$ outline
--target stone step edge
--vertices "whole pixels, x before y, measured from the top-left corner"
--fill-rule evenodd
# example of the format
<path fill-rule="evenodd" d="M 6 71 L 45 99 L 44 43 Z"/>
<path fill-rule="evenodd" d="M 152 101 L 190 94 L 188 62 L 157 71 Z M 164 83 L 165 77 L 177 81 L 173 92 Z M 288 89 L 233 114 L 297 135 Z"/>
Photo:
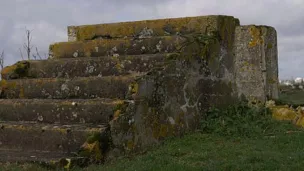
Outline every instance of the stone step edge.
<path fill-rule="evenodd" d="M 179 17 L 167 18 L 161 18 L 141 20 L 130 21 L 126 21 L 103 23 L 94 24 L 78 25 L 73 25 L 67 26 L 67 33 L 69 42 L 80 40 L 86 40 L 95 38 L 103 38 L 105 39 L 121 37 L 137 37 L 141 38 L 150 37 L 156 35 L 170 35 L 175 34 L 181 32 L 190 32 L 194 30 L 197 31 L 205 31 L 201 27 L 213 22 L 219 22 L 220 18 L 233 18 L 236 25 L 240 25 L 239 19 L 229 15 L 202 15 L 198 16 Z M 181 27 L 192 27 L 187 29 L 182 30 Z"/>
<path fill-rule="evenodd" d="M 98 131 L 106 128 L 107 125 L 105 124 L 92 124 L 88 123 L 80 124 L 63 124 L 55 123 L 51 124 L 45 123 L 32 122 L 22 121 L 0 121 L 0 129 L 11 128 L 19 128 L 30 127 L 40 129 L 50 130 L 57 129 L 69 129 L 73 130 L 92 131 Z"/>
<path fill-rule="evenodd" d="M 122 79 L 133 79 L 139 76 L 141 76 L 145 74 L 145 72 L 143 73 L 138 73 L 134 72 L 126 75 L 108 76 L 96 76 L 82 77 L 64 78 L 32 78 L 20 79 L 22 78 L 17 79 L 5 80 L 0 80 L 0 89 L 1 87 L 1 81 L 3 85 L 3 82 L 9 82 L 22 81 L 27 80 L 32 81 L 36 80 L 49 81 L 65 81 L 63 80 L 69 81 L 85 79 L 96 78 L 101 78 L 107 79 L 111 78 Z"/>
<path fill-rule="evenodd" d="M 121 57 L 124 61 L 125 60 L 129 58 L 152 58 L 160 56 L 169 57 L 172 55 L 174 55 L 177 53 L 168 53 L 162 52 L 164 53 L 144 54 L 126 55 L 112 55 L 102 56 L 90 57 L 82 56 L 67 58 L 50 58 L 46 59 L 28 60 L 23 60 L 23 61 L 32 62 L 50 61 L 67 61 L 74 60 L 78 61 L 87 60 L 99 60 L 103 58 L 111 58 L 119 60 Z M 23 62 L 22 61 L 18 61 L 21 62 Z"/>
<path fill-rule="evenodd" d="M 0 99 L 0 124 L 6 121 L 16 121 L 25 123 L 64 124 L 78 124 L 82 123 L 93 124 L 104 124 L 108 123 L 113 116 L 115 111 L 120 107 L 127 103 L 125 100 L 113 99 L 96 98 L 96 99 L 33 99 Z"/>
<path fill-rule="evenodd" d="M 89 57 L 82 56 L 75 58 L 74 57 L 68 58 L 56 58 L 45 60 L 27 60 L 19 61 L 14 64 L 5 67 L 1 72 L 2 79 L 7 80 L 11 80 L 21 78 L 71 78 L 79 76 L 79 77 L 96 76 L 110 76 L 108 73 L 112 73 L 111 76 L 115 75 L 126 75 L 138 72 L 138 73 L 147 71 L 140 67 L 141 65 L 149 68 L 162 65 L 174 54 L 168 53 L 158 54 L 129 55 L 113 56 Z M 81 74 L 76 71 L 79 68 L 82 74 Z"/>
<path fill-rule="evenodd" d="M 14 150 L 10 149 L 8 150 L 4 149 L 0 149 L 0 167 L 2 163 L 3 164 L 10 163 L 14 163 L 19 165 L 28 164 L 33 164 L 41 167 L 47 169 L 54 169 L 71 168 L 76 166 L 80 167 L 84 167 L 88 166 L 89 162 L 89 158 L 85 157 L 81 157 L 76 154 L 63 153 L 57 152 L 52 152 L 32 151 Z M 54 156 L 55 155 L 57 157 L 49 157 L 48 155 Z M 13 156 L 15 157 L 10 157 Z"/>

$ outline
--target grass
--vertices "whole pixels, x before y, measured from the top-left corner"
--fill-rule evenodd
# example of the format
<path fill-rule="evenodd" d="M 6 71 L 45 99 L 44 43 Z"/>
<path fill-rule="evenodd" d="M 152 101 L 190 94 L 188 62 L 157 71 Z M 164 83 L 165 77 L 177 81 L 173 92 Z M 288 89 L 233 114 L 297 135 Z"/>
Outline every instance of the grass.
<path fill-rule="evenodd" d="M 188 134 L 180 138 L 168 138 L 161 146 L 152 148 L 147 153 L 130 158 L 123 158 L 101 166 L 96 166 L 92 165 L 87 168 L 74 168 L 73 171 L 136 171 L 172 171 L 231 170 L 280 170 L 284 171 L 293 170 L 304 170 L 304 129 L 295 127 L 290 122 L 282 122 L 273 120 L 269 111 L 264 108 L 250 108 L 246 105 L 240 104 L 241 105 L 232 106 L 225 110 L 211 109 L 205 116 L 206 122 L 201 122 L 201 128 L 196 132 Z M 0 170 L 15 171 L 25 170 L 32 171 L 42 171 L 46 170 L 34 165 L 1 165 Z"/>
<path fill-rule="evenodd" d="M 282 92 L 280 94 L 280 100 L 281 102 L 286 104 L 287 103 L 293 105 L 304 105 L 304 91 L 303 89 L 295 88 L 293 89 L 289 86 L 281 86 L 280 88 Z"/>

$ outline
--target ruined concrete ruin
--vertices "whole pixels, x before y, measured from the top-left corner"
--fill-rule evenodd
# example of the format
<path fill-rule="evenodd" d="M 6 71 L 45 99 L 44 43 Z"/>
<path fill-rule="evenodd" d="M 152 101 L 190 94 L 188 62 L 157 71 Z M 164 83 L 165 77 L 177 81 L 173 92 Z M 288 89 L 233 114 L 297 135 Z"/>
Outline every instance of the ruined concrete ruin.
<path fill-rule="evenodd" d="M 62 158 L 87 157 L 102 161 L 118 156 L 140 151 L 158 143 L 169 136 L 179 136 L 188 131 L 192 131 L 198 128 L 200 120 L 204 118 L 204 112 L 211 107 L 224 107 L 242 100 L 247 100 L 253 103 L 263 103 L 267 100 L 278 98 L 278 59 L 276 30 L 272 27 L 251 25 L 242 26 L 237 18 L 230 16 L 213 15 L 205 16 L 126 22 L 93 25 L 73 26 L 68 26 L 68 42 L 53 43 L 49 48 L 50 58 L 46 60 L 33 60 L 21 61 L 2 70 L 0 109 L 0 161 L 55 161 Z"/>

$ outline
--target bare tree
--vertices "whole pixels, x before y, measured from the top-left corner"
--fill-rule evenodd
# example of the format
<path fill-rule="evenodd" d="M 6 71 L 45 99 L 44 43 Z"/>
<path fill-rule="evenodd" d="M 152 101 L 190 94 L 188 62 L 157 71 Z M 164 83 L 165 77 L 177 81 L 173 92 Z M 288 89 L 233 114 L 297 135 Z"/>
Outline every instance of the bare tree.
<path fill-rule="evenodd" d="M 36 46 L 35 50 L 36 48 L 36 54 L 34 54 L 32 55 L 35 60 L 36 60 L 38 56 L 41 61 L 42 58 L 38 51 L 38 48 Z"/>
<path fill-rule="evenodd" d="M 31 33 L 33 30 L 29 30 L 25 28 L 26 29 L 25 33 L 26 31 L 26 44 L 25 42 L 23 46 L 26 51 L 27 56 L 28 60 L 30 60 L 31 54 L 31 50 L 33 46 L 32 47 L 31 42 L 32 38 Z"/>
<path fill-rule="evenodd" d="M 0 63 L 1 71 L 4 67 L 4 50 L 2 50 L 2 52 L 0 56 Z"/>
<path fill-rule="evenodd" d="M 36 52 L 35 54 L 31 54 L 32 52 L 33 45 L 31 45 L 32 35 L 31 35 L 33 30 L 29 30 L 25 28 L 26 30 L 26 41 L 23 45 L 23 47 L 26 51 L 27 59 L 30 60 L 32 56 L 34 60 L 41 59 L 47 59 L 47 57 L 46 52 L 44 57 L 43 58 L 40 54 L 37 47 L 35 48 Z M 19 49 L 22 60 L 24 60 L 24 56 L 20 47 Z"/>

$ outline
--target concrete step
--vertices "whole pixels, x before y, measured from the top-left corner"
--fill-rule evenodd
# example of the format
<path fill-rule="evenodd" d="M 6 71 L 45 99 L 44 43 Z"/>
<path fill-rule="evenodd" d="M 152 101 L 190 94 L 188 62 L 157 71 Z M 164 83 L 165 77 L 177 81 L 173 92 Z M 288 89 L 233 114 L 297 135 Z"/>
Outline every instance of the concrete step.
<path fill-rule="evenodd" d="M 57 155 L 61 153 L 64 154 L 64 153 L 72 155 L 72 154 L 77 152 L 81 146 L 87 139 L 89 137 L 95 134 L 98 134 L 106 130 L 105 126 L 101 125 L 93 125 L 85 124 L 71 125 L 49 124 L 28 123 L 24 122 L 5 122 L 0 124 L 0 151 L 7 151 L 7 155 L 12 151 L 34 151 L 38 153 L 49 153 L 49 155 L 54 154 L 54 156 L 47 156 L 50 157 L 58 157 Z"/>
<path fill-rule="evenodd" d="M 20 61 L 13 65 L 5 67 L 1 72 L 2 79 L 34 78 L 67 78 L 80 77 L 99 76 L 124 75 L 129 74 L 133 72 L 147 72 L 153 67 L 158 65 L 162 65 L 163 61 L 171 54 L 148 54 L 150 55 L 117 56 L 113 56 L 111 57 L 107 56 L 90 58 L 75 58 L 63 59 L 41 60 Z"/>
<path fill-rule="evenodd" d="M 148 39 L 114 39 L 94 40 L 88 41 L 66 42 L 61 42 L 50 45 L 49 50 L 50 58 L 62 58 L 85 57 L 114 56 L 121 55 L 119 56 L 126 55 L 155 54 L 156 53 L 167 53 L 176 52 L 177 49 L 181 47 L 186 40 L 186 38 L 179 36 L 164 36 L 160 37 L 155 37 Z"/>
<path fill-rule="evenodd" d="M 108 123 L 110 118 L 113 114 L 115 109 L 118 105 L 123 104 L 124 101 L 120 100 L 102 99 L 76 99 L 68 100 L 46 99 L 0 99 L 0 121 L 27 121 L 41 123 L 58 123 L 62 124 L 83 123 L 97 123 L 95 124 Z"/>
<path fill-rule="evenodd" d="M 132 37 L 145 38 L 153 36 L 161 36 L 181 34 L 187 34 L 195 32 L 205 32 L 206 30 L 216 28 L 222 20 L 231 20 L 239 24 L 239 20 L 231 16 L 211 15 L 207 16 L 186 17 L 182 18 L 173 18 L 152 20 L 148 20 L 128 22 L 111 23 L 91 25 L 72 26 L 68 26 L 68 37 L 69 41 L 79 41 L 97 39 L 117 38 L 128 37 Z"/>
<path fill-rule="evenodd" d="M 74 157 L 74 154 L 63 152 L 42 151 L 31 151 L 25 150 L 27 151 L 22 150 L 6 149 L 1 149 L 0 147 L 0 165 L 1 167 L 1 162 L 5 163 L 9 162 L 13 163 L 16 162 L 20 163 L 31 162 L 36 162 L 40 163 L 43 162 L 48 163 L 51 161 L 57 161 L 61 159 L 62 158 Z"/>
<path fill-rule="evenodd" d="M 50 78 L 28 79 L 5 80 L 1 80 L 0 85 L 2 92 L 2 98 L 12 99 L 16 98 L 25 99 L 41 98 L 56 99 L 81 99 L 104 98 L 110 98 L 125 99 L 128 92 L 129 85 L 134 81 L 136 74 L 131 74 L 133 75 L 119 76 L 93 77 L 76 77 L 71 79 L 57 78 Z"/>

